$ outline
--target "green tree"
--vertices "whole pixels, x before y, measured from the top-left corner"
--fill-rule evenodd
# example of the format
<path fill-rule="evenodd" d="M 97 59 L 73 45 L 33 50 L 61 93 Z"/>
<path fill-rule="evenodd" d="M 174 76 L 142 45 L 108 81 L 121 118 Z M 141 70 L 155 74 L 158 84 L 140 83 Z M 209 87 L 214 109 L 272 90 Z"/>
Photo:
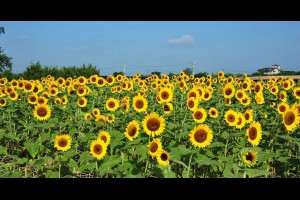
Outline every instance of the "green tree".
<path fill-rule="evenodd" d="M 156 74 L 159 78 L 161 74 L 161 72 L 156 71 L 154 71 L 156 72 L 151 72 L 151 76 L 152 75 Z"/>
<path fill-rule="evenodd" d="M 119 75 L 124 75 L 124 72 L 115 72 L 114 71 L 113 76 L 117 77 L 115 76 Z"/>
<path fill-rule="evenodd" d="M 185 68 L 183 71 L 185 74 L 189 76 L 193 74 L 193 69 L 191 68 Z"/>
<path fill-rule="evenodd" d="M 13 58 L 6 56 L 8 55 L 4 54 L 4 50 L 0 47 L 0 73 L 2 73 L 6 71 L 10 71 L 11 73 L 12 69 L 12 65 L 11 60 Z M 0 27 L 0 35 L 5 33 L 4 27 Z"/>

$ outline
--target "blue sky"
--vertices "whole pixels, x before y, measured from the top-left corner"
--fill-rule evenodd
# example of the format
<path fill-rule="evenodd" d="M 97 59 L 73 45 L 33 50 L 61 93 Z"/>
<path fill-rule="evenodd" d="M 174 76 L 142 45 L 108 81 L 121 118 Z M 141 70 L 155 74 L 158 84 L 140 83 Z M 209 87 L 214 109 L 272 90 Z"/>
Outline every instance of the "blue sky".
<path fill-rule="evenodd" d="M 191 66 L 191 61 L 196 61 L 196 67 L 195 72 L 216 72 L 221 69 L 231 73 L 253 73 L 259 68 L 269 66 L 273 64 L 279 64 L 283 70 L 300 70 L 300 22 L 276 21 L 255 22 L 239 21 L 177 21 L 118 21 L 78 21 L 63 22 L 57 21 L 53 22 L 45 21 L 34 22 L 30 21 L 1 21 L 0 26 L 4 26 L 6 34 L 0 36 L 0 46 L 4 49 L 5 53 L 13 58 L 13 72 L 23 72 L 30 63 L 40 61 L 41 65 L 54 66 L 67 66 L 89 64 L 97 66 L 103 75 L 111 74 L 116 71 L 123 71 L 123 66 L 126 65 L 126 75 L 132 75 L 138 72 L 146 74 L 156 71 L 177 73 L 187 67 Z"/>

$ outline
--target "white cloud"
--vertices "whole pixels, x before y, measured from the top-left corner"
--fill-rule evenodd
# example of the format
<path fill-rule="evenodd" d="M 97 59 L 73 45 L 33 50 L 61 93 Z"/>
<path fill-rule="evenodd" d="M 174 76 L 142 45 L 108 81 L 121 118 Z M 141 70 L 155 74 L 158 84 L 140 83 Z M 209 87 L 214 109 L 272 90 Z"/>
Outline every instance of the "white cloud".
<path fill-rule="evenodd" d="M 175 45 L 189 45 L 194 43 L 194 39 L 192 35 L 188 34 L 186 34 L 178 38 L 170 39 L 168 40 L 168 44 Z"/>

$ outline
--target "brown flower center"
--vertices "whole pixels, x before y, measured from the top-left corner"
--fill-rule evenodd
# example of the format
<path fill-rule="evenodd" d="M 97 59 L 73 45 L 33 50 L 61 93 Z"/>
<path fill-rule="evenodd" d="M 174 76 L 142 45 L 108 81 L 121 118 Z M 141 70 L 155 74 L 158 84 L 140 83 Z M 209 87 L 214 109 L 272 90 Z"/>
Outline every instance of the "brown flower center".
<path fill-rule="evenodd" d="M 249 120 L 250 118 L 250 114 L 249 113 L 245 113 L 244 116 L 246 120 Z"/>
<path fill-rule="evenodd" d="M 115 103 L 112 101 L 110 101 L 108 105 L 109 108 L 114 108 L 115 107 Z"/>
<path fill-rule="evenodd" d="M 78 91 L 79 94 L 83 94 L 85 90 L 83 89 L 85 88 L 79 88 Z"/>
<path fill-rule="evenodd" d="M 209 93 L 205 93 L 204 96 L 205 99 L 209 97 Z"/>
<path fill-rule="evenodd" d="M 100 144 L 96 144 L 93 149 L 93 150 L 95 154 L 100 155 L 102 153 L 103 149 L 101 145 Z"/>
<path fill-rule="evenodd" d="M 251 127 L 249 130 L 249 137 L 251 140 L 255 140 L 257 136 L 257 129 L 255 127 Z"/>
<path fill-rule="evenodd" d="M 153 153 L 157 151 L 158 148 L 158 144 L 154 142 L 152 143 L 151 143 L 150 147 L 150 151 Z"/>
<path fill-rule="evenodd" d="M 231 95 L 232 93 L 232 89 L 230 88 L 226 88 L 225 91 L 226 96 L 227 95 Z"/>
<path fill-rule="evenodd" d="M 106 143 L 107 141 L 107 137 L 105 135 L 101 135 L 100 138 L 102 140 Z"/>
<path fill-rule="evenodd" d="M 238 92 L 237 95 L 237 96 L 240 100 L 243 96 L 243 93 L 242 92 Z"/>
<path fill-rule="evenodd" d="M 279 108 L 279 109 L 281 112 L 285 112 L 286 108 L 284 105 L 281 105 Z"/>
<path fill-rule="evenodd" d="M 39 107 L 37 110 L 37 115 L 41 117 L 45 117 L 46 116 L 48 112 L 46 108 L 42 107 Z"/>
<path fill-rule="evenodd" d="M 166 100 L 167 99 L 169 98 L 169 93 L 165 91 L 163 91 L 161 95 L 162 99 Z"/>
<path fill-rule="evenodd" d="M 153 132 L 157 131 L 160 127 L 160 123 L 158 119 L 154 118 L 150 118 L 147 122 L 146 124 L 148 129 Z"/>
<path fill-rule="evenodd" d="M 25 84 L 25 89 L 27 90 L 31 90 L 32 86 L 31 84 Z"/>
<path fill-rule="evenodd" d="M 295 92 L 297 97 L 299 97 L 300 95 L 300 90 L 298 90 Z"/>
<path fill-rule="evenodd" d="M 164 111 L 170 111 L 170 109 L 169 105 L 164 105 Z"/>
<path fill-rule="evenodd" d="M 232 123 L 233 122 L 235 121 L 235 116 L 231 114 L 230 113 L 227 117 L 228 121 Z"/>
<path fill-rule="evenodd" d="M 207 133 L 208 134 L 205 130 L 201 129 L 197 131 L 196 131 L 194 135 L 194 138 L 196 142 L 201 143 L 205 141 L 206 141 L 207 137 Z"/>
<path fill-rule="evenodd" d="M 4 99 L 0 99 L 0 104 L 4 104 L 5 102 L 5 100 Z"/>
<path fill-rule="evenodd" d="M 168 155 L 164 153 L 162 153 L 160 157 L 162 161 L 167 161 L 168 159 Z"/>
<path fill-rule="evenodd" d="M 289 111 L 289 112 L 286 113 L 284 117 L 284 120 L 285 124 L 290 125 L 294 123 L 296 118 L 294 113 Z"/>
<path fill-rule="evenodd" d="M 128 132 L 129 136 L 133 137 L 134 136 L 136 135 L 137 131 L 137 129 L 135 125 L 131 125 L 129 128 Z"/>
<path fill-rule="evenodd" d="M 203 113 L 200 111 L 196 111 L 194 115 L 194 117 L 198 120 L 202 119 L 203 117 Z"/>
<path fill-rule="evenodd" d="M 194 106 L 194 101 L 192 100 L 191 99 L 188 103 L 189 108 L 193 108 Z"/>
<path fill-rule="evenodd" d="M 59 146 L 62 147 L 68 146 L 67 145 L 67 140 L 65 138 L 61 138 L 58 143 Z"/>
<path fill-rule="evenodd" d="M 247 83 L 243 83 L 242 86 L 243 89 L 247 89 L 248 85 Z"/>
<path fill-rule="evenodd" d="M 144 102 L 142 100 L 138 100 L 135 102 L 135 105 L 138 109 L 142 109 L 144 106 Z"/>
<path fill-rule="evenodd" d="M 246 160 L 249 161 L 253 162 L 254 160 L 254 155 L 253 157 L 252 153 L 249 152 L 246 156 Z"/>
<path fill-rule="evenodd" d="M 82 99 L 80 99 L 79 102 L 80 105 L 84 105 L 84 100 Z"/>

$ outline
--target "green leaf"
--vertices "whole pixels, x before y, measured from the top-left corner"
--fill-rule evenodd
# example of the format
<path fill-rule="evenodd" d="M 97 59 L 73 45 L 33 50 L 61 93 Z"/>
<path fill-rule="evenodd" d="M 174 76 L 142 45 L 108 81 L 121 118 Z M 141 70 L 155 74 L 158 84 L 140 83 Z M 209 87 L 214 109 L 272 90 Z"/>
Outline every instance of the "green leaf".
<path fill-rule="evenodd" d="M 294 138 L 288 135 L 280 135 L 277 137 L 279 137 L 288 141 L 300 141 L 298 138 Z"/>
<path fill-rule="evenodd" d="M 79 160 L 80 163 L 87 162 L 89 161 L 91 157 L 89 152 L 83 152 L 80 157 Z"/>
<path fill-rule="evenodd" d="M 227 139 L 229 137 L 229 133 L 227 132 L 222 132 L 221 137 L 225 139 Z"/>
<path fill-rule="evenodd" d="M 230 133 L 230 136 L 237 137 L 245 136 L 245 131 L 240 131 L 242 132 Z"/>
<path fill-rule="evenodd" d="M 207 147 L 210 149 L 217 147 L 223 147 L 226 145 L 224 143 L 218 142 L 213 142 L 212 144 Z"/>
<path fill-rule="evenodd" d="M 276 160 L 280 161 L 278 162 L 289 163 L 289 157 L 281 157 Z"/>
<path fill-rule="evenodd" d="M 27 162 L 29 160 L 26 158 L 20 158 L 15 162 L 20 165 L 21 165 Z"/>
<path fill-rule="evenodd" d="M 172 147 L 170 150 L 170 154 L 171 158 L 175 159 L 180 160 L 181 157 L 185 155 L 189 155 L 187 154 L 191 153 L 191 150 L 185 147 L 185 145 L 180 145 L 176 147 Z"/>
<path fill-rule="evenodd" d="M 247 169 L 246 172 L 249 176 L 251 178 L 263 176 L 266 176 L 270 174 L 270 172 L 264 170 L 254 169 Z"/>
<path fill-rule="evenodd" d="M 189 178 L 188 171 L 187 169 L 184 169 L 182 173 L 182 177 L 185 178 Z"/>
<path fill-rule="evenodd" d="M 71 158 L 69 161 L 68 166 L 72 168 L 78 169 L 78 167 L 77 162 L 73 159 Z"/>
<path fill-rule="evenodd" d="M 112 169 L 113 167 L 121 162 L 121 156 L 119 155 L 115 155 L 113 156 L 109 156 L 106 160 L 105 159 L 102 163 L 99 168 L 100 171 L 103 172 L 101 171 L 106 171 Z"/>
<path fill-rule="evenodd" d="M 59 178 L 59 172 L 57 171 L 47 171 L 45 175 L 46 178 Z"/>
<path fill-rule="evenodd" d="M 139 155 L 141 160 L 146 159 L 148 156 L 147 152 L 148 154 L 148 148 L 144 145 L 138 145 L 136 148 L 136 154 Z"/>
<path fill-rule="evenodd" d="M 38 142 L 36 143 L 34 143 L 29 140 L 27 140 L 24 144 L 25 149 L 26 149 L 28 150 L 30 154 L 33 158 L 38 154 L 39 150 Z"/>
<path fill-rule="evenodd" d="M 22 176 L 22 172 L 20 171 L 14 171 L 8 176 L 11 178 L 21 178 Z"/>
<path fill-rule="evenodd" d="M 164 172 L 164 177 L 167 178 L 177 178 L 176 173 L 174 172 L 170 169 L 165 169 Z"/>
<path fill-rule="evenodd" d="M 0 129 L 0 139 L 2 139 L 4 134 L 5 134 L 6 131 L 4 129 Z"/>
<path fill-rule="evenodd" d="M 2 146 L 0 146 L 0 154 L 6 155 L 7 156 L 8 155 L 7 150 L 7 148 Z"/>

